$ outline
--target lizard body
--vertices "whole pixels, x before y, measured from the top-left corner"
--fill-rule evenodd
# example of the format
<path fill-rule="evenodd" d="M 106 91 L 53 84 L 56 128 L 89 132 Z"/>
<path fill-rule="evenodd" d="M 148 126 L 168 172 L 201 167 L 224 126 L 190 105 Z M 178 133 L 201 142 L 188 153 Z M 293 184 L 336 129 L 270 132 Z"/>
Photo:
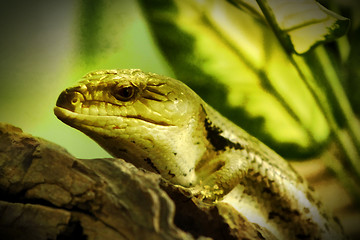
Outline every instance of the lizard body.
<path fill-rule="evenodd" d="M 313 197 L 313 191 L 285 160 L 252 136 L 222 116 L 205 102 L 194 92 L 180 81 L 167 77 L 134 69 L 128 70 L 108 70 L 89 73 L 74 87 L 68 88 L 60 94 L 54 112 L 61 121 L 81 131 L 93 139 L 113 156 L 125 159 L 137 166 L 160 174 L 164 178 L 173 183 L 190 189 L 193 195 L 207 202 L 223 201 L 229 203 L 249 220 L 268 229 L 279 239 L 343 239 L 341 227 L 335 222 L 333 218 L 322 210 L 321 203 Z"/>

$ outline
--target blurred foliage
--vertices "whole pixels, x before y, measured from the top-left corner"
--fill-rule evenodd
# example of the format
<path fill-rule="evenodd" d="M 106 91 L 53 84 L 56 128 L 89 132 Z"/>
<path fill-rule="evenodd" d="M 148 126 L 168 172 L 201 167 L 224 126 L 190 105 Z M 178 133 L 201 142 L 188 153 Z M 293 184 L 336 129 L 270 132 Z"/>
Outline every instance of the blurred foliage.
<path fill-rule="evenodd" d="M 130 1 L 100 0 L 79 0 L 77 6 L 78 10 L 77 19 L 74 31 L 76 37 L 75 42 L 75 54 L 76 63 L 73 67 L 73 76 L 69 78 L 72 81 L 81 77 L 86 73 L 98 69 L 121 68 L 134 68 L 138 66 L 142 66 L 143 70 L 148 71 L 155 68 L 162 73 L 170 72 L 159 62 L 158 57 L 154 51 L 154 43 L 149 41 L 148 30 L 146 28 L 145 21 L 142 17 L 137 5 Z"/>
<path fill-rule="evenodd" d="M 285 51 L 286 50 L 300 54 L 305 53 L 317 45 L 326 41 L 330 41 L 342 36 L 346 33 L 349 23 L 349 19 L 343 17 L 325 8 L 314 0 L 305 0 L 301 1 L 295 0 L 270 0 L 266 1 L 246 0 L 227 0 L 241 9 L 245 9 L 253 14 L 256 14 L 258 18 L 263 19 L 265 15 L 268 21 L 270 16 L 276 21 L 275 25 L 282 31 L 275 31 L 275 33 L 286 39 Z"/>

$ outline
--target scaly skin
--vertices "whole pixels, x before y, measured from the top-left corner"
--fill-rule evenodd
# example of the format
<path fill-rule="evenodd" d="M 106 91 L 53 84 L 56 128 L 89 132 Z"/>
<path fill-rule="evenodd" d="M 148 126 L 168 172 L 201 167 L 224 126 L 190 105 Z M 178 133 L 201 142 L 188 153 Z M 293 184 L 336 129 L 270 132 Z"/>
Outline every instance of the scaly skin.
<path fill-rule="evenodd" d="M 280 239 L 344 239 L 341 228 L 332 217 L 322 210 L 321 203 L 313 197 L 313 191 L 286 161 L 259 141 L 225 118 L 204 102 L 200 97 L 184 84 L 177 80 L 151 73 L 145 73 L 140 70 L 107 70 L 89 73 L 77 85 L 62 92 L 58 99 L 54 112 L 61 121 L 83 132 L 94 140 L 114 157 L 122 158 L 137 166 L 157 173 L 174 184 L 180 185 L 189 190 L 193 196 L 207 202 L 223 201 L 230 204 L 249 220 L 266 228 Z"/>

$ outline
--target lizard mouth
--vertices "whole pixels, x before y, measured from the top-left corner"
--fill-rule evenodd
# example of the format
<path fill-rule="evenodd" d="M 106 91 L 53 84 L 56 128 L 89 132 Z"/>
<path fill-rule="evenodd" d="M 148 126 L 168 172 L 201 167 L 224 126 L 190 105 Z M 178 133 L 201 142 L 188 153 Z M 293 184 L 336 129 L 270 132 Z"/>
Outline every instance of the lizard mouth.
<path fill-rule="evenodd" d="M 141 122 L 153 125 L 164 126 L 168 127 L 171 126 L 176 126 L 165 122 L 159 121 L 155 121 L 151 119 L 148 119 L 138 115 L 118 116 L 113 116 L 109 115 L 105 116 L 97 115 L 92 115 L 73 112 L 73 111 L 63 107 L 57 106 L 54 109 L 54 113 L 58 119 L 67 124 L 71 126 L 76 128 L 79 126 L 86 126 L 108 128 L 110 126 L 114 129 L 118 129 L 125 128 L 129 124 L 120 123 L 120 119 L 126 119 L 134 121 L 133 125 L 139 124 Z"/>
<path fill-rule="evenodd" d="M 71 126 L 76 128 L 83 125 L 87 126 L 100 127 L 105 127 L 105 123 L 108 121 L 104 118 L 108 118 L 108 116 L 99 116 L 83 114 L 74 112 L 66 108 L 57 106 L 54 109 L 54 113 L 58 119 L 65 123 Z"/>

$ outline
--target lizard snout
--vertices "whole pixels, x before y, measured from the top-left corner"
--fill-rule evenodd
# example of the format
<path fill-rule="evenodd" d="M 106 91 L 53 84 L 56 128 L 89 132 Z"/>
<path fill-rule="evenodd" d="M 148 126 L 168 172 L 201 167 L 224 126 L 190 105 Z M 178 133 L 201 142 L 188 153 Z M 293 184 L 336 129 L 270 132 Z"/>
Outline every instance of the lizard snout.
<path fill-rule="evenodd" d="M 76 91 L 73 89 L 66 89 L 60 94 L 57 100 L 56 105 L 58 107 L 64 108 L 71 111 L 74 111 L 79 104 L 84 101 L 84 97 L 80 92 Z"/>

